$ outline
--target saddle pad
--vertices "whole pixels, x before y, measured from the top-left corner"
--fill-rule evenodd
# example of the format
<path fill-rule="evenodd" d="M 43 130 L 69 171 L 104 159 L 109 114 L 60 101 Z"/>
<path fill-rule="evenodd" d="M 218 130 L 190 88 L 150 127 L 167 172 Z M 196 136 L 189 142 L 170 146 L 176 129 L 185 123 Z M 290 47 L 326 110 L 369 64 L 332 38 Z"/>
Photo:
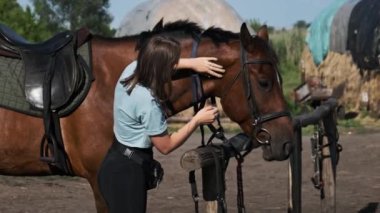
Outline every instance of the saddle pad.
<path fill-rule="evenodd" d="M 29 104 L 26 99 L 24 91 L 25 91 L 24 84 L 25 73 L 22 60 L 15 58 L 0 56 L 0 107 L 2 107 L 19 112 L 25 114 L 38 117 L 43 117 L 42 111 L 36 109 Z M 82 89 L 75 97 L 71 103 L 66 107 L 58 112 L 58 115 L 61 117 L 67 115 L 72 112 L 75 108 L 79 106 L 84 99 L 90 88 L 92 80 L 93 81 L 91 65 L 91 56 L 90 41 L 81 46 L 77 51 L 78 55 L 82 57 L 90 69 L 86 70 L 82 70 L 85 74 L 85 82 Z"/>

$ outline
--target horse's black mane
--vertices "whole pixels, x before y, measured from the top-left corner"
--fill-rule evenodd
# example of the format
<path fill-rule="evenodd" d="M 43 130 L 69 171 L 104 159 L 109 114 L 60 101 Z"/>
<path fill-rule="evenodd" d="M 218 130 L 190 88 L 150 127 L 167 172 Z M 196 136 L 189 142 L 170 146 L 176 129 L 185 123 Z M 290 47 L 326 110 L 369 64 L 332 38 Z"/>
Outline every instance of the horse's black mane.
<path fill-rule="evenodd" d="M 168 33 L 172 32 L 181 31 L 185 32 L 187 34 L 200 34 L 203 30 L 197 23 L 191 22 L 187 20 L 178 20 L 180 21 L 170 22 L 164 25 L 162 29 L 157 32 L 159 33 L 163 33 L 168 32 Z"/>
<path fill-rule="evenodd" d="M 204 38 L 210 38 L 217 46 L 223 43 L 227 43 L 231 40 L 236 40 L 240 38 L 240 33 L 236 33 L 229 31 L 213 26 L 207 29 L 204 29 L 197 24 L 188 20 L 178 20 L 180 21 L 171 22 L 167 23 L 160 27 L 155 27 L 154 29 L 142 32 L 142 33 L 130 36 L 126 36 L 117 38 L 102 38 L 115 41 L 129 39 L 136 40 L 136 50 L 139 50 L 144 43 L 153 36 L 158 34 L 172 37 L 177 38 L 186 38 L 191 37 L 195 39 Z M 278 63 L 278 59 L 276 54 L 273 49 L 269 43 L 263 41 L 261 44 L 264 45 L 262 49 L 266 49 L 271 56 L 276 64 Z M 255 38 L 261 39 L 256 36 Z M 160 25 L 161 23 L 157 24 Z"/>
<path fill-rule="evenodd" d="M 240 35 L 239 34 L 216 27 L 213 26 L 207 29 L 204 29 L 197 24 L 188 20 L 178 20 L 180 21 L 170 22 L 165 24 L 161 27 L 151 30 L 145 31 L 135 35 L 112 38 L 109 38 L 98 35 L 95 36 L 103 39 L 112 41 L 129 40 L 137 40 L 136 49 L 139 49 L 143 43 L 153 36 L 158 34 L 165 35 L 171 37 L 177 38 L 182 38 L 191 37 L 195 39 L 204 38 L 209 38 L 217 45 L 223 43 L 227 43 L 231 40 L 239 39 Z"/>
<path fill-rule="evenodd" d="M 234 32 L 224 30 L 220 28 L 215 27 L 211 27 L 209 28 L 203 32 L 202 36 L 211 38 L 215 43 L 227 43 L 229 40 L 234 39 L 239 39 L 239 33 L 232 33 Z"/>
<path fill-rule="evenodd" d="M 162 28 L 155 29 L 151 31 L 147 31 L 143 32 L 138 35 L 134 35 L 139 39 L 136 45 L 136 49 L 139 49 L 143 43 L 153 36 L 158 34 L 170 36 L 173 36 L 177 38 L 186 37 L 191 37 L 195 39 L 199 39 L 201 37 L 206 37 L 211 38 L 213 42 L 217 45 L 221 43 L 226 43 L 232 39 L 239 39 L 239 34 L 224 30 L 220 28 L 212 27 L 205 30 L 195 23 L 187 20 L 181 20 L 165 24 Z"/>

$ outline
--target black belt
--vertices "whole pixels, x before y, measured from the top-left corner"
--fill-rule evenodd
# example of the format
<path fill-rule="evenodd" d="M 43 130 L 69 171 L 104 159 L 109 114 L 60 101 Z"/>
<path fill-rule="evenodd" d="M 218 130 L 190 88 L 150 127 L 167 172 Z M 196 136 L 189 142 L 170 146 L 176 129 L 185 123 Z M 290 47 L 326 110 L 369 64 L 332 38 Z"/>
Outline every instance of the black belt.
<path fill-rule="evenodd" d="M 143 165 L 144 162 L 150 160 L 154 158 L 151 155 L 150 157 L 148 153 L 144 153 L 143 151 L 136 150 L 140 148 L 135 148 L 129 147 L 123 144 L 122 144 L 115 139 L 113 146 L 122 154 L 140 165 Z M 145 150 L 149 151 L 152 149 L 146 149 Z M 145 158 L 141 156 L 146 156 Z"/>

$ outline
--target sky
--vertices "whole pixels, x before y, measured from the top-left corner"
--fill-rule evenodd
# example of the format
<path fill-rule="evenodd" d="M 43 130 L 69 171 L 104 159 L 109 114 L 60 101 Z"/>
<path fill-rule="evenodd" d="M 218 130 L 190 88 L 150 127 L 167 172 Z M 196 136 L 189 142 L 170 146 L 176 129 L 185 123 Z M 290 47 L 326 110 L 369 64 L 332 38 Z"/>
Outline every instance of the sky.
<path fill-rule="evenodd" d="M 335 0 L 224 0 L 229 3 L 245 21 L 254 19 L 258 19 L 260 22 L 265 23 L 270 26 L 274 26 L 276 28 L 289 28 L 296 22 L 299 20 L 305 20 L 306 22 L 310 22 L 320 13 L 322 9 L 329 5 L 329 4 Z M 140 3 L 145 0 L 110 0 L 110 5 L 109 12 L 114 18 L 111 26 L 114 28 L 118 28 L 125 15 Z M 23 6 L 31 2 L 28 0 L 17 0 Z"/>

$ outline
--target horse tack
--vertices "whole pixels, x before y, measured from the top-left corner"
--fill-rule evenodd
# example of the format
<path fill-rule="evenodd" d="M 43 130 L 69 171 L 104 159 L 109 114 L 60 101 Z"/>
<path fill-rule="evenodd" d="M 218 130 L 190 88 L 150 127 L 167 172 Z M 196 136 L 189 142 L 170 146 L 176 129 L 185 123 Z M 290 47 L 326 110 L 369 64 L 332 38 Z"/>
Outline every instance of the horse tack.
<path fill-rule="evenodd" d="M 27 114 L 37 115 L 43 117 L 45 129 L 45 133 L 41 142 L 40 155 L 40 159 L 54 168 L 58 168 L 59 172 L 64 174 L 73 175 L 64 147 L 59 120 L 60 116 L 66 115 L 73 111 L 81 103 L 88 92 L 91 84 L 92 78 L 91 71 L 84 58 L 76 53 L 78 44 L 82 45 L 88 40 L 90 35 L 88 31 L 81 29 L 75 33 L 67 32 L 63 32 L 42 43 L 36 44 L 32 44 L 4 25 L 0 25 L 0 49 L 3 57 L 11 57 L 15 60 L 19 60 L 25 69 L 21 71 L 24 82 L 19 86 L 23 88 L 26 100 L 29 104 L 30 110 L 25 110 Z M 14 110 L 19 111 L 23 111 L 16 107 Z M 7 107 L 12 109 L 12 105 Z"/>
<path fill-rule="evenodd" d="M 98 212 L 106 212 L 107 208 L 98 190 L 96 179 L 96 173 L 102 158 L 105 154 L 112 140 L 112 106 L 113 88 L 121 72 L 126 65 L 136 58 L 135 45 L 143 35 L 121 38 L 106 38 L 99 36 L 94 36 L 91 40 L 91 51 L 93 71 L 97 79 L 93 83 L 90 91 L 83 103 L 72 113 L 61 120 L 63 137 L 65 141 L 66 148 L 76 175 L 87 179 L 92 187 Z M 6 153 L 15 153 L 15 155 L 4 155 L 3 159 L 13 163 L 9 169 L 4 161 L 0 161 L 0 173 L 4 175 L 50 175 L 54 173 L 34 155 L 21 155 L 25 152 L 38 153 L 40 134 L 44 130 L 39 119 L 17 113 L 12 110 L 0 109 L 0 118 L 6 118 L 7 122 L 0 123 L 0 127 L 4 129 L 0 134 L 1 152 Z M 173 81 L 173 96 L 170 101 L 171 108 L 167 115 L 172 115 L 189 107 L 191 100 L 190 78 Z M 249 114 L 242 115 L 239 107 L 235 107 L 234 103 L 240 103 L 245 102 L 244 91 L 240 90 L 236 95 L 228 94 L 232 107 L 225 105 L 229 118 L 244 128 L 249 126 L 242 122 L 249 118 Z M 196 27 L 183 22 L 175 25 L 165 27 L 162 33 L 168 33 L 178 38 L 183 46 L 183 53 L 190 51 L 187 46 L 189 32 L 196 32 Z M 206 42 L 200 45 L 201 53 L 208 56 L 219 56 L 223 57 L 225 53 L 230 54 L 234 60 L 238 60 L 238 55 L 233 53 L 240 50 L 237 45 L 227 45 L 224 53 L 216 44 L 214 49 L 204 49 Z M 238 41 L 239 35 L 223 30 L 212 29 L 204 36 L 220 45 L 225 42 L 217 38 Z M 280 143 L 289 139 L 292 133 L 287 127 L 284 131 L 277 131 L 278 122 L 273 122 L 272 142 Z M 223 85 L 213 84 L 214 79 L 209 79 L 205 88 L 207 94 L 219 91 Z M 269 100 L 276 100 L 280 103 L 284 103 L 281 97 L 276 95 Z M 8 140 L 17 143 L 17 148 L 7 145 Z M 227 83 L 232 79 L 230 75 L 223 83 Z M 184 36 L 176 34 L 175 32 L 186 32 Z M 277 105 L 273 109 L 282 109 L 282 105 Z M 189 74 L 186 70 L 179 78 Z M 284 120 L 281 126 L 290 122 Z M 14 129 L 15 127 L 22 128 L 22 131 Z M 155 35 L 148 32 L 147 36 Z M 275 90 L 276 94 L 282 91 Z M 11 59 L 5 57 L 0 57 L 0 61 L 2 58 Z M 240 106 L 245 108 L 248 106 Z"/>
<path fill-rule="evenodd" d="M 262 145 L 270 145 L 271 134 L 266 128 L 262 128 L 262 124 L 269 121 L 282 117 L 289 117 L 291 116 L 289 111 L 274 112 L 262 115 L 258 109 L 254 93 L 252 90 L 252 83 L 247 70 L 246 67 L 249 64 L 266 64 L 274 66 L 273 62 L 269 60 L 259 59 L 254 59 L 248 60 L 246 51 L 241 44 L 240 50 L 241 48 L 241 61 L 242 67 L 231 83 L 229 89 L 230 89 L 237 80 L 242 73 L 243 75 L 243 84 L 245 91 L 249 108 L 251 113 L 252 124 L 254 131 L 253 137 Z M 276 68 L 275 70 L 278 82 L 281 84 L 281 78 L 280 74 Z M 266 140 L 263 140 L 258 137 L 261 133 L 267 135 Z M 224 95 L 229 91 L 225 90 Z"/>
<path fill-rule="evenodd" d="M 83 99 L 89 90 L 88 85 L 93 79 L 91 71 L 91 61 L 90 56 L 91 47 L 88 41 L 91 35 L 87 29 L 83 28 L 74 33 L 68 32 L 60 33 L 45 42 L 37 44 L 32 44 L 5 26 L 0 24 L 0 62 L 6 64 L 6 68 L 2 68 L 2 73 L 8 72 L 2 76 L 14 76 L 15 79 L 6 79 L 11 80 L 10 84 L 16 84 L 24 95 L 29 103 L 29 107 L 18 108 L 17 105 L 25 105 L 24 103 L 13 105 L 6 105 L 0 101 L 0 106 L 33 116 L 42 117 L 43 103 L 42 93 L 45 75 L 49 69 L 53 70 L 51 82 L 51 104 L 50 108 L 58 112 L 59 117 L 66 116 L 76 108 L 79 104 L 77 100 L 73 105 L 73 99 Z M 8 96 L 21 96 L 9 92 Z M 83 95 L 82 90 L 86 91 Z M 5 93 L 8 91 L 0 91 Z"/>
<path fill-rule="evenodd" d="M 225 183 L 224 176 L 230 155 L 227 155 L 221 159 L 215 153 L 214 148 L 221 149 L 221 153 L 227 152 L 232 150 L 237 161 L 237 184 L 238 188 L 237 203 L 239 213 L 245 212 L 242 173 L 242 163 L 244 162 L 244 158 L 253 148 L 252 144 L 248 145 L 243 149 L 238 149 L 234 148 L 230 149 L 223 148 L 223 144 L 228 144 L 228 141 L 224 134 L 219 117 L 217 119 L 219 128 L 215 128 L 212 124 L 208 125 L 208 126 L 212 133 L 206 146 L 204 142 L 204 134 L 203 125 L 200 126 L 202 142 L 201 147 L 209 148 L 214 158 L 215 164 L 213 167 L 202 167 L 202 175 L 204 200 L 208 201 L 217 200 L 220 212 L 227 212 L 225 200 Z M 268 64 L 274 66 L 272 61 L 260 59 L 247 60 L 247 54 L 242 44 L 240 45 L 241 55 L 241 62 L 242 66 L 240 70 L 229 85 L 229 87 L 222 94 L 222 98 L 226 95 L 242 73 L 243 75 L 243 85 L 246 93 L 247 101 L 251 114 L 252 124 L 254 131 L 253 137 L 262 145 L 270 145 L 271 136 L 269 130 L 262 128 L 262 124 L 271 120 L 286 116 L 290 116 L 290 111 L 285 111 L 275 112 L 263 115 L 259 112 L 253 91 L 252 90 L 252 85 L 246 65 L 251 64 Z M 199 74 L 192 74 L 192 88 L 194 113 L 204 106 L 207 98 L 203 96 L 204 94 L 202 85 Z M 198 205 L 199 198 L 196 185 L 195 176 L 195 171 L 193 170 L 189 172 L 189 181 L 195 206 L 195 212 L 199 212 Z M 197 48 L 198 48 L 201 37 L 195 37 L 193 42 L 191 57 L 196 57 Z M 212 148 L 208 147 L 214 137 L 220 139 L 223 143 Z M 281 85 L 281 77 L 277 69 L 275 69 L 278 81 Z M 260 134 L 265 134 L 267 139 L 262 141 L 258 136 Z M 213 104 L 216 104 L 215 97 L 211 97 Z M 207 189 L 212 192 L 207 193 Z M 245 153 L 240 154 L 241 150 Z M 252 143 L 252 135 L 250 141 Z M 220 165 L 224 162 L 224 166 Z M 200 106 L 197 105 L 201 102 Z"/>

